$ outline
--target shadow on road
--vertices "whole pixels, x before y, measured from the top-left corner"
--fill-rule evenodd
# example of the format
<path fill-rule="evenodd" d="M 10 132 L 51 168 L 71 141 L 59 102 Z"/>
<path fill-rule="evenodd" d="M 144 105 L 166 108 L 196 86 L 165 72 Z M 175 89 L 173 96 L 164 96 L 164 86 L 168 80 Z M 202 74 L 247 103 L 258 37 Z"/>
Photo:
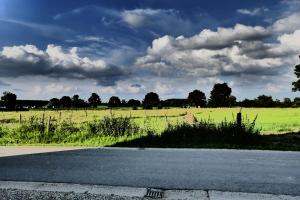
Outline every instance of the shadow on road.
<path fill-rule="evenodd" d="M 117 143 L 111 146 L 114 147 L 138 147 L 143 148 L 148 147 L 171 148 L 211 148 L 234 149 L 254 149 L 269 150 L 300 151 L 300 132 L 296 133 L 274 134 L 266 135 L 262 135 L 251 137 L 240 138 L 236 141 L 230 139 L 232 138 L 225 138 L 219 135 L 215 134 L 207 135 L 199 133 L 185 135 L 177 134 L 155 135 L 151 135 L 145 136 L 132 140 Z"/>

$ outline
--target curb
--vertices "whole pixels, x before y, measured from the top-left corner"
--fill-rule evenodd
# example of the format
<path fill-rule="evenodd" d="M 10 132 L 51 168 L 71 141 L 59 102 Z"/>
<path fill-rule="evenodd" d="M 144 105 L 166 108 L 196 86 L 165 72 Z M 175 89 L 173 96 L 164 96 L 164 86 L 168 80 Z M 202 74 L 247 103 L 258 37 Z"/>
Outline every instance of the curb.
<path fill-rule="evenodd" d="M 0 190 L 11 190 L 39 192 L 50 192 L 65 193 L 86 194 L 108 196 L 117 196 L 122 197 L 126 199 L 150 199 L 145 197 L 147 192 L 147 188 L 138 188 L 132 187 L 114 186 L 92 185 L 73 184 L 65 183 L 56 183 L 34 182 L 5 181 L 0 181 Z M 267 194 L 250 193 L 230 192 L 226 192 L 210 190 L 161 190 L 163 193 L 163 200 L 182 200 L 180 199 L 189 200 L 226 200 L 224 199 L 237 200 L 243 199 L 246 200 L 300 200 L 300 196 L 279 195 Z"/>

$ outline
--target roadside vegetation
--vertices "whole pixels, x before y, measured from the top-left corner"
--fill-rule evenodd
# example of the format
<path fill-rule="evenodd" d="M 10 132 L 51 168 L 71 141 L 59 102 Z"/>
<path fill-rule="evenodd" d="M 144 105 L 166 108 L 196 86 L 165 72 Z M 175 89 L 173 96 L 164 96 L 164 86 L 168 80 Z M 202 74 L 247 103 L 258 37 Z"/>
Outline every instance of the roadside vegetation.
<path fill-rule="evenodd" d="M 242 122 L 237 122 L 235 117 L 237 112 L 232 112 L 231 120 L 213 121 L 209 115 L 207 119 L 203 118 L 200 120 L 195 116 L 203 114 L 200 109 L 190 109 L 174 110 L 170 109 L 168 114 L 162 114 L 157 116 L 153 115 L 152 110 L 148 113 L 144 110 L 133 110 L 108 111 L 108 116 L 102 113 L 102 117 L 94 117 L 86 121 L 76 120 L 73 113 L 74 118 L 64 117 L 62 113 L 54 116 L 45 113 L 28 117 L 22 117 L 20 122 L 13 118 L 15 120 L 2 120 L 0 127 L 0 145 L 58 145 L 81 146 L 119 146 L 142 147 L 159 147 L 210 148 L 232 148 L 296 150 L 300 150 L 300 135 L 296 133 L 270 135 L 262 133 L 256 124 L 260 116 L 255 116 L 250 120 L 244 113 Z M 121 115 L 125 113 L 129 115 Z"/>

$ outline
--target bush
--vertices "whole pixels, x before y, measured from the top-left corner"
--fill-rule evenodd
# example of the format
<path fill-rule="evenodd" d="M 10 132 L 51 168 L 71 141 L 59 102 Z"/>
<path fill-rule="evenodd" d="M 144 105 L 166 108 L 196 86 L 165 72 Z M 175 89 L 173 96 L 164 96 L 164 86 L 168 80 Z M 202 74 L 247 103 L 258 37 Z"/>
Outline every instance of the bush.
<path fill-rule="evenodd" d="M 6 133 L 5 129 L 4 128 L 0 126 L 0 138 L 2 138 Z"/>
<path fill-rule="evenodd" d="M 26 121 L 20 125 L 20 127 L 18 128 L 20 132 L 38 132 L 43 133 L 45 131 L 46 127 L 46 125 L 42 119 L 32 116 L 33 117 L 30 117 L 28 121 Z"/>
<path fill-rule="evenodd" d="M 98 121 L 95 120 L 95 121 L 88 123 L 88 132 L 91 134 L 95 134 L 109 136 L 117 137 L 122 136 L 130 136 L 138 133 L 139 131 L 139 127 L 134 123 L 130 120 L 130 117 L 115 117 L 113 116 L 109 117 L 105 116 L 104 118 Z"/>
<path fill-rule="evenodd" d="M 208 143 L 206 144 L 213 143 L 217 143 L 238 144 L 236 145 L 243 144 L 250 144 L 257 141 L 259 134 L 259 130 L 255 129 L 255 120 L 251 123 L 243 123 L 239 125 L 235 122 L 227 122 L 225 121 L 219 124 L 215 124 L 205 121 L 201 121 L 193 125 L 187 124 L 186 123 L 170 126 L 162 133 L 161 137 L 164 142 L 173 143 L 173 142 L 178 143 L 192 143 L 196 144 L 197 143 L 201 144 Z"/>
<path fill-rule="evenodd" d="M 54 134 L 52 137 L 52 141 L 55 142 L 66 142 L 68 139 L 68 137 L 75 133 L 80 132 L 80 128 L 76 126 L 77 125 L 69 120 L 64 120 L 56 126 Z"/>

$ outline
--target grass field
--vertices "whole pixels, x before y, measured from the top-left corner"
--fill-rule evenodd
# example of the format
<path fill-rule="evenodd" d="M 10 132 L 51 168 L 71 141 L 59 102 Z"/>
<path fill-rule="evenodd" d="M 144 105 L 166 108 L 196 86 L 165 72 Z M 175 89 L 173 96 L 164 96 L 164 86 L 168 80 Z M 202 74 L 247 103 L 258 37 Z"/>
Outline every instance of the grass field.
<path fill-rule="evenodd" d="M 9 112 L 4 112 L 0 113 L 0 126 L 3 126 L 11 128 L 15 127 L 19 125 L 20 117 L 21 115 L 21 121 L 27 120 L 32 116 L 43 118 L 47 121 L 51 115 L 51 120 L 62 121 L 66 120 L 71 121 L 77 124 L 92 121 L 96 119 L 101 119 L 105 116 L 131 116 L 138 126 L 145 128 L 148 128 L 158 133 L 162 132 L 166 128 L 168 123 L 175 124 L 184 121 L 184 115 L 188 112 L 193 113 L 198 120 L 210 121 L 212 123 L 218 123 L 225 120 L 227 121 L 231 121 L 235 120 L 236 113 L 240 111 L 240 108 L 192 108 L 188 109 L 178 108 L 173 108 L 171 109 L 149 110 L 132 110 L 126 109 L 104 110 L 79 110 L 39 111 Z M 257 115 L 256 128 L 260 129 L 262 133 L 266 134 L 271 133 L 278 133 L 295 131 L 299 131 L 300 127 L 300 108 L 243 108 L 242 110 L 243 120 L 252 122 Z"/>
<path fill-rule="evenodd" d="M 172 147 L 215 148 L 246 148 L 267 149 L 290 150 L 300 150 L 300 134 L 296 133 L 290 134 L 279 134 L 290 132 L 299 132 L 300 124 L 300 108 L 242 108 L 243 125 L 239 126 L 235 123 L 236 115 L 240 110 L 240 108 L 191 108 L 187 109 L 179 108 L 173 108 L 171 109 L 147 110 L 115 109 L 111 110 L 62 110 L 52 111 L 48 110 L 42 111 L 6 112 L 0 112 L 0 145 L 49 145 L 72 146 L 112 146 L 116 145 L 125 146 Z M 197 120 L 199 126 L 189 125 L 185 127 L 183 122 L 187 122 L 188 116 L 194 116 Z M 244 144 L 243 141 L 251 141 L 252 134 L 256 135 L 256 131 L 260 136 L 257 143 L 249 144 Z M 249 128 L 256 118 L 254 129 Z"/>

